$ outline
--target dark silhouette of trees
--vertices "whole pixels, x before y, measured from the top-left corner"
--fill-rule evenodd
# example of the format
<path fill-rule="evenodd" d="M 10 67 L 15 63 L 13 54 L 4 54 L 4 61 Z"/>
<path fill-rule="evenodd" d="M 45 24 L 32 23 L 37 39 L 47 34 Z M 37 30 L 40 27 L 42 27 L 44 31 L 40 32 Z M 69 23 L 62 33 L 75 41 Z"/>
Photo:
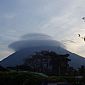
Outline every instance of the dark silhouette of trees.
<path fill-rule="evenodd" d="M 82 65 L 78 70 L 79 74 L 80 75 L 85 76 L 85 66 Z"/>
<path fill-rule="evenodd" d="M 0 71 L 8 71 L 8 70 L 0 65 Z"/>
<path fill-rule="evenodd" d="M 36 52 L 30 57 L 32 58 L 27 58 L 24 63 L 24 65 L 28 66 L 32 68 L 32 71 L 41 72 L 48 74 L 63 75 L 64 75 L 68 72 L 69 66 L 68 62 L 71 60 L 68 58 L 69 54 L 67 54 L 61 55 L 56 53 L 52 51 L 44 51 L 44 50 L 40 52 Z"/>

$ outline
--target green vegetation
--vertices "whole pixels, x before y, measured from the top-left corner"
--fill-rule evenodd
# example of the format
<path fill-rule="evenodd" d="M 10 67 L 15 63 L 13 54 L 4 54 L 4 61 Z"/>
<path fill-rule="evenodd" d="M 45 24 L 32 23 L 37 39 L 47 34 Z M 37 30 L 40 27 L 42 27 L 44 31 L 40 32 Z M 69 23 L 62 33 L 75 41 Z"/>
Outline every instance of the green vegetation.
<path fill-rule="evenodd" d="M 23 69 L 30 68 L 29 70 L 35 72 L 33 71 L 38 72 L 44 73 L 50 75 L 65 75 L 68 71 L 70 69 L 68 61 L 69 63 L 70 59 L 68 58 L 69 54 L 64 54 L 60 55 L 62 54 L 57 54 L 57 53 L 53 51 L 49 51 L 43 50 L 44 51 L 36 52 L 32 55 L 31 55 L 30 59 L 29 57 L 26 58 L 23 65 L 21 66 L 19 66 L 15 67 L 21 70 L 22 68 L 21 67 L 25 68 Z"/>
<path fill-rule="evenodd" d="M 0 85 L 43 85 L 40 83 L 44 83 L 46 84 L 44 85 L 48 85 L 46 83 L 50 82 L 50 83 L 57 82 L 63 82 L 73 85 L 85 85 L 85 66 L 81 66 L 81 67 L 77 69 L 73 69 L 75 68 L 69 66 L 68 62 L 71 60 L 68 58 L 69 54 L 63 55 L 56 54 L 55 52 L 49 51 L 43 51 L 35 53 L 35 55 L 31 55 L 33 56 L 29 59 L 29 58 L 24 61 L 26 62 L 22 65 L 17 65 L 19 66 L 5 68 L 1 66 L 0 67 Z M 48 68 L 52 67 L 51 68 L 51 69 Z"/>
<path fill-rule="evenodd" d="M 6 71 L 8 72 L 0 72 L 0 85 L 41 85 L 42 82 L 67 82 L 73 85 L 85 85 L 84 79 L 85 81 L 85 77 L 79 78 L 74 77 L 76 76 L 48 76 L 42 73 L 31 72 L 27 71 L 8 71 L 10 72 Z"/>
<path fill-rule="evenodd" d="M 16 85 L 26 85 L 26 83 L 29 83 L 33 85 L 33 84 L 36 85 L 47 78 L 47 77 L 37 73 L 38 74 L 31 72 L 26 72 L 22 71 L 24 72 L 18 71 L 20 72 L 15 71 L 11 71 L 9 72 L 0 72 L 0 85 L 13 85 L 11 84 Z"/>

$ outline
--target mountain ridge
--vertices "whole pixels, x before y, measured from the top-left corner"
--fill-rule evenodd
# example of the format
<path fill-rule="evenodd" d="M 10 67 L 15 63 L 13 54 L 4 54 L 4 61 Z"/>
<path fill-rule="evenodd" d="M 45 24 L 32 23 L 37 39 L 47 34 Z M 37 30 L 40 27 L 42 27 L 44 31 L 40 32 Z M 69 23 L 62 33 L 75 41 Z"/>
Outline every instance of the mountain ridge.
<path fill-rule="evenodd" d="M 44 47 L 40 46 L 34 46 L 36 47 L 31 47 L 22 49 L 18 51 L 17 51 L 14 53 L 10 55 L 6 58 L 1 61 L 0 64 L 0 65 L 4 67 L 8 67 L 12 66 L 13 67 L 14 66 L 23 64 L 26 58 L 31 57 L 32 54 L 36 52 L 39 52 L 43 50 L 47 50 L 56 52 L 58 54 L 70 54 L 69 59 L 71 59 L 70 63 L 69 61 L 70 66 L 75 67 L 73 68 L 78 68 L 82 65 L 85 65 L 85 58 L 74 53 L 70 52 L 67 50 L 59 46 L 60 47 L 56 46 L 42 46 Z"/>

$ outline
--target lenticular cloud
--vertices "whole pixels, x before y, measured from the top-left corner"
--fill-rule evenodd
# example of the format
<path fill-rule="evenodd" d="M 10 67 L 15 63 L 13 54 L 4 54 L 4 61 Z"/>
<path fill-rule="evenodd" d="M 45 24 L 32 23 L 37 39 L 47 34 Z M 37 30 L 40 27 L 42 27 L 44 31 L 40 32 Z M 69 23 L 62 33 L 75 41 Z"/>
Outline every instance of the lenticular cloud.
<path fill-rule="evenodd" d="M 35 33 L 33 34 L 28 34 L 21 37 L 21 40 L 15 42 L 9 45 L 9 47 L 16 51 L 26 48 L 32 47 L 45 46 L 57 46 L 64 47 L 64 45 L 63 45 L 59 42 L 55 40 L 50 36 L 43 34 Z"/>

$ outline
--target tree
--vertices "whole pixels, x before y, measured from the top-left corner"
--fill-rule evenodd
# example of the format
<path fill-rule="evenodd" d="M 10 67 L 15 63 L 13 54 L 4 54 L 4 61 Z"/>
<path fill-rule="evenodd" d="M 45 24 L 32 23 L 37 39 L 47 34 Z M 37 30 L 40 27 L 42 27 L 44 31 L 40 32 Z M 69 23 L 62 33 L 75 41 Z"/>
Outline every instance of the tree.
<path fill-rule="evenodd" d="M 41 72 L 49 74 L 53 74 L 62 75 L 60 74 L 64 75 L 67 71 L 69 67 L 68 61 L 70 61 L 69 57 L 68 59 L 69 54 L 62 55 L 55 53 L 57 52 L 42 50 L 44 51 L 36 52 L 30 57 L 32 58 L 27 58 L 24 63 L 24 65 L 30 66 L 33 70 L 34 71 Z"/>
<path fill-rule="evenodd" d="M 0 67 L 0 71 L 9 71 L 7 69 L 1 66 Z"/>
<path fill-rule="evenodd" d="M 79 71 L 79 74 L 83 76 L 85 76 L 85 66 L 81 65 L 81 66 L 78 71 Z"/>

